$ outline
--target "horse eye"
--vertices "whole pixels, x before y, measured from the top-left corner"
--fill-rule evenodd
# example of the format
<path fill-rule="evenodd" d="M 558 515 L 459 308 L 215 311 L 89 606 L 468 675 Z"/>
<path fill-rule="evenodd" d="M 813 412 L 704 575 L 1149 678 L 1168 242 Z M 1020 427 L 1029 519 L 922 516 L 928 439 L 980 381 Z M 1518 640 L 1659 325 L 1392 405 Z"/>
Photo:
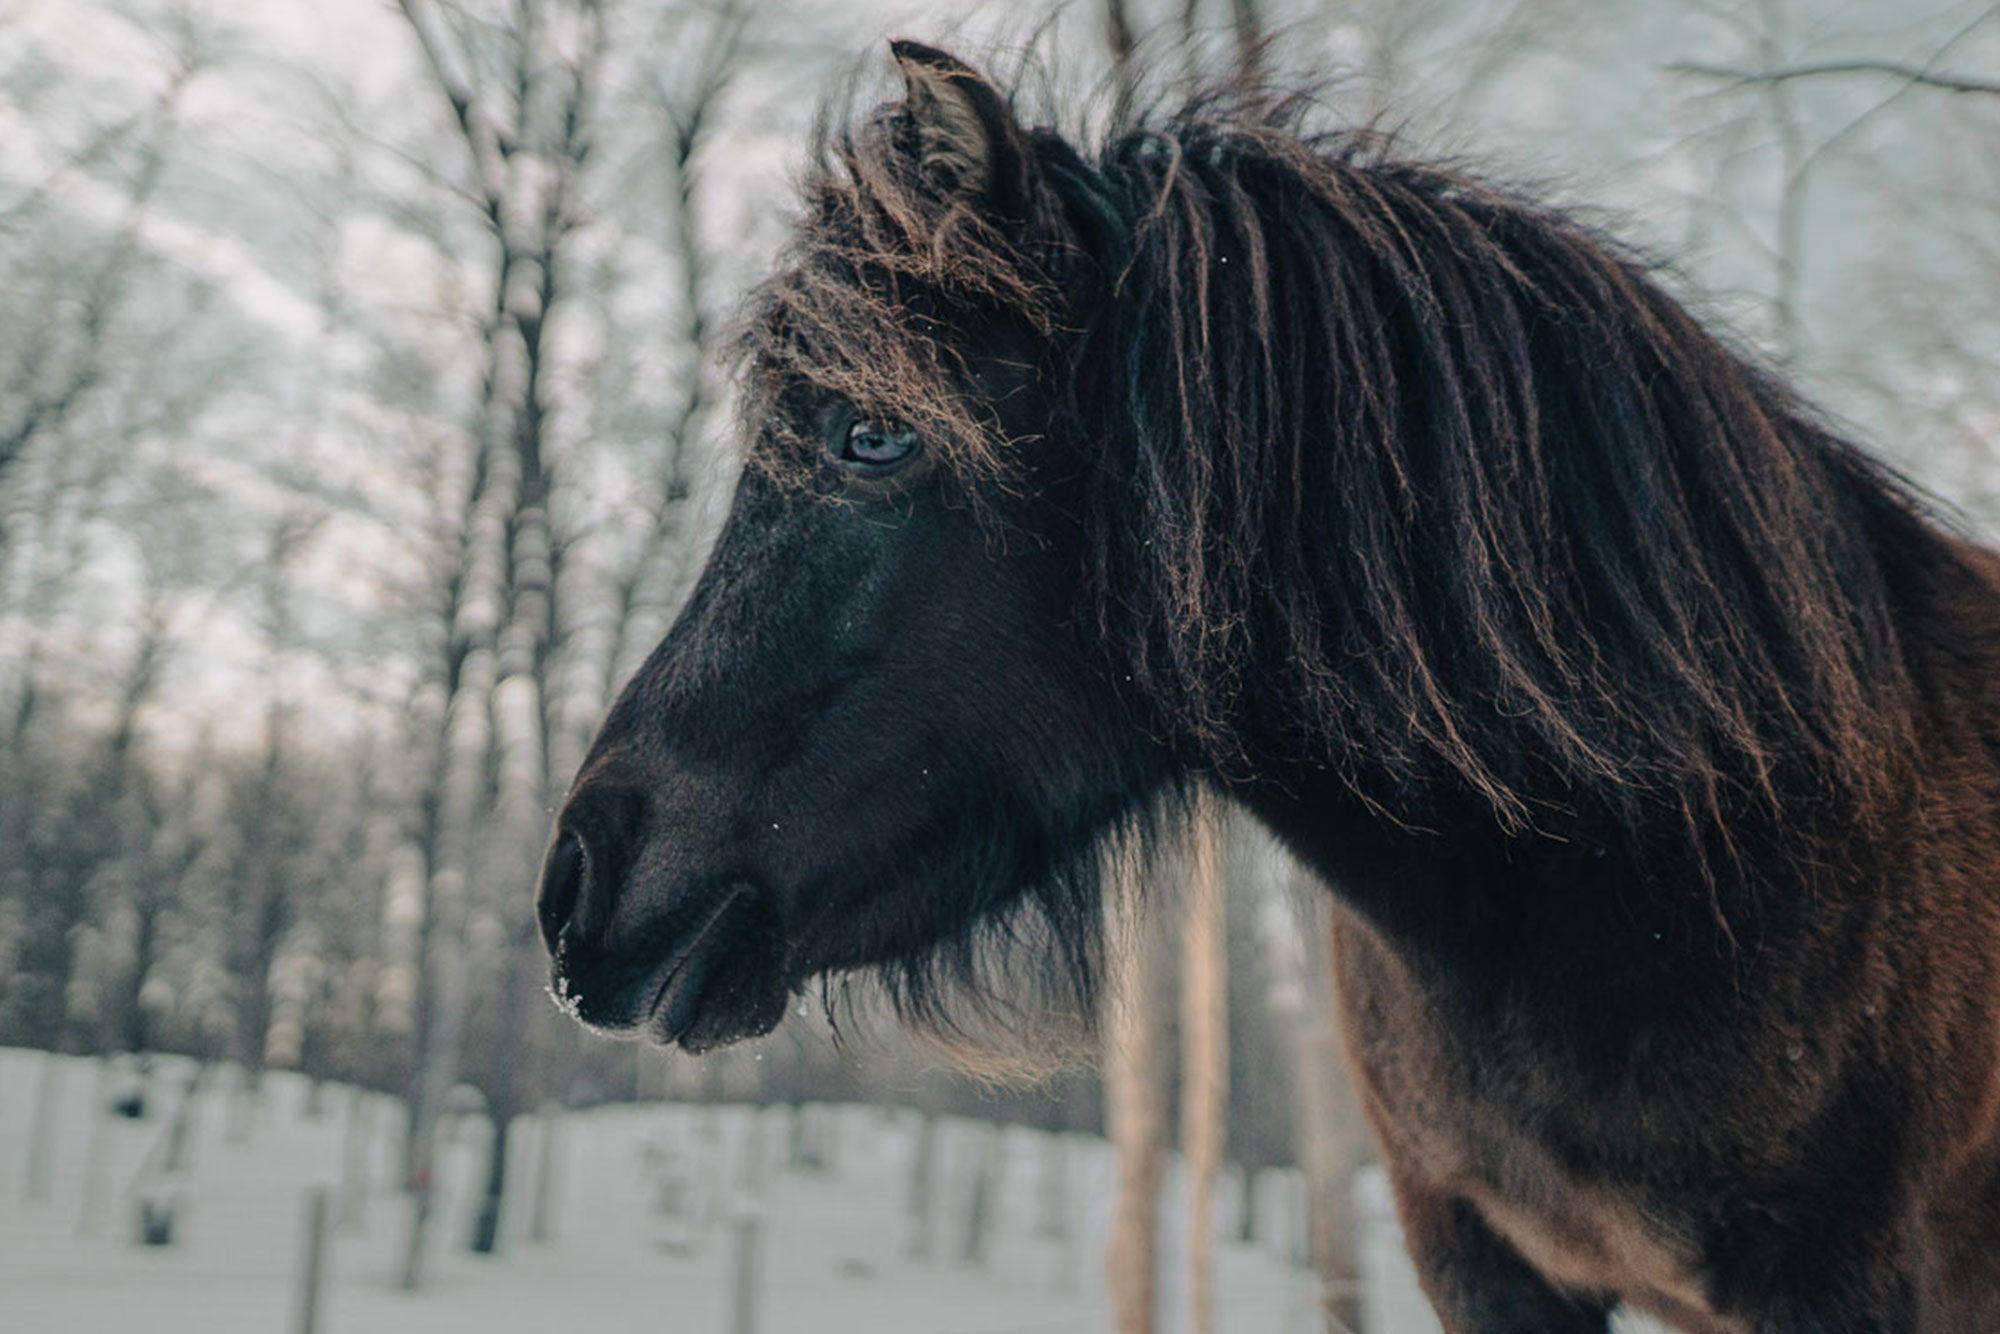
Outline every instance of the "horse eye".
<path fill-rule="evenodd" d="M 900 463 L 915 453 L 918 443 L 917 432 L 905 426 L 867 419 L 857 419 L 848 424 L 836 443 L 836 455 L 841 462 L 865 471 L 881 471 Z"/>

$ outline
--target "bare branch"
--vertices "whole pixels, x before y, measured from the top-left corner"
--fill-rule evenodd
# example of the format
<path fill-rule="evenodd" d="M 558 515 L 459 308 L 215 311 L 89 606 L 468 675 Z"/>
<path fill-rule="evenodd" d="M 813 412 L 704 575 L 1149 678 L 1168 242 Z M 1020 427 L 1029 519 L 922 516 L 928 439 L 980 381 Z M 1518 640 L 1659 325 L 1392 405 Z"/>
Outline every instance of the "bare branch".
<path fill-rule="evenodd" d="M 1137 72 L 1135 68 L 1137 41 L 1125 0 L 1104 0 L 1104 36 L 1112 60 L 1115 94 L 1114 123 L 1124 123 L 1137 97 Z"/>
<path fill-rule="evenodd" d="M 616 609 L 611 652 L 605 657 L 602 688 L 608 698 L 627 662 L 647 594 L 669 601 L 677 589 L 657 577 L 657 567 L 685 534 L 669 519 L 689 495 L 688 458 L 713 406 L 706 376 L 715 352 L 706 277 L 715 260 L 699 231 L 702 184 L 695 160 L 715 122 L 714 110 L 744 68 L 750 17 L 749 6 L 733 1 L 724 5 L 697 60 L 694 86 L 681 98 L 662 76 L 655 75 L 652 89 L 669 126 L 670 140 L 665 166 L 671 176 L 666 189 L 665 227 L 668 250 L 679 259 L 683 321 L 679 342 L 687 349 L 690 365 L 685 394 L 662 435 L 667 444 L 665 464 L 649 499 L 642 547 L 618 579 L 614 592 Z"/>
<path fill-rule="evenodd" d="M 1254 82 L 1262 72 L 1266 50 L 1266 29 L 1255 0 L 1232 0 L 1232 15 L 1239 73 Z"/>
<path fill-rule="evenodd" d="M 431 25 L 419 11 L 418 0 L 398 0 L 399 6 L 420 45 L 437 86 L 445 98 L 471 154 L 474 168 L 490 217 L 496 227 L 501 225 L 500 206 L 505 194 L 504 161 L 513 148 L 476 102 L 476 90 L 450 67 Z"/>
<path fill-rule="evenodd" d="M 32 348 L 13 388 L 25 398 L 13 420 L 0 429 L 0 479 L 18 462 L 36 437 L 58 430 L 96 387 L 104 375 L 103 348 L 116 315 L 127 296 L 131 271 L 139 259 L 141 231 L 179 129 L 180 104 L 188 86 L 201 69 L 197 53 L 180 57 L 146 118 L 150 130 L 137 172 L 124 203 L 124 213 L 103 258 L 83 291 L 78 332 L 79 344 L 71 364 L 55 384 L 36 385 L 47 349 Z M 4 531 L 0 531 L 0 547 L 5 545 Z"/>
<path fill-rule="evenodd" d="M 1809 63 L 1764 71 L 1752 70 L 1690 62 L 1677 62 L 1666 67 L 1669 72 L 1723 80 L 1734 86 L 1773 84 L 1829 75 L 1869 73 L 1898 78 L 1910 83 L 1950 92 L 2000 96 L 2000 81 L 1932 71 L 1899 62 L 1870 59 L 1850 59 Z"/>

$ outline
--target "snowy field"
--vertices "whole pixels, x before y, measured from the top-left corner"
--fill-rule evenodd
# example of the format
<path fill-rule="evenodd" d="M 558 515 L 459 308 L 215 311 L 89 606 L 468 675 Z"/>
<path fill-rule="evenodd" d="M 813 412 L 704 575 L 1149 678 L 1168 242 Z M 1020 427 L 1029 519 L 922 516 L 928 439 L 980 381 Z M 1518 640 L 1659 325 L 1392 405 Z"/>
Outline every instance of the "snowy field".
<path fill-rule="evenodd" d="M 539 1121 L 518 1134 L 499 1254 L 481 1257 L 466 1250 L 488 1128 L 478 1115 L 452 1121 L 441 1163 L 442 1216 L 421 1295 L 398 1286 L 409 1208 L 392 1184 L 400 1112 L 388 1098 L 325 1088 L 315 1113 L 299 1076 L 270 1074 L 249 1118 L 222 1071 L 189 1104 L 183 1168 L 163 1171 L 191 1067 L 168 1059 L 155 1065 L 143 1118 L 98 1114 L 134 1085 L 99 1061 L 0 1049 L 0 1334 L 294 1334 L 310 1197 L 320 1187 L 328 1200 L 327 1275 L 316 1334 L 537 1334 L 598 1328 L 680 1334 L 1093 1334 L 1108 1327 L 1100 1263 L 1114 1162 L 1103 1140 L 944 1120 L 935 1138 L 928 1222 L 911 1206 L 919 1118 L 862 1106 L 813 1109 L 817 1166 L 795 1163 L 793 1110 L 663 1104 L 601 1108 L 560 1117 L 548 1192 L 537 1207 L 537 1177 L 545 1158 Z M 1300 1264 L 1299 1186 L 1291 1173 L 1268 1173 L 1260 1190 L 1260 1244 L 1217 1247 L 1218 1329 L 1225 1334 L 1315 1334 L 1310 1273 Z M 1363 1184 L 1365 1334 L 1435 1334 L 1377 1180 Z M 1164 1330 L 1180 1332 L 1178 1187 L 1171 1173 L 1164 1209 Z M 980 1163 L 994 1164 L 983 1256 L 968 1258 L 968 1233 Z M 141 1245 L 140 1217 L 146 1203 L 173 1203 L 172 1243 Z M 30 1143 L 38 1099 L 54 1095 L 53 1133 L 37 1154 Z M 756 1235 L 747 1283 L 740 1240 Z M 746 1314 L 732 1294 L 754 1294 Z"/>
<path fill-rule="evenodd" d="M 144 1119 L 92 1115 L 122 1090 L 94 1060 L 60 1061 L 60 1115 L 43 1170 L 45 1199 L 31 1200 L 30 1128 L 48 1057 L 0 1050 L 0 1329 L 9 1334 L 278 1334 L 292 1330 L 309 1192 L 327 1186 L 335 1196 L 322 1334 L 536 1334 L 583 1328 L 729 1334 L 736 1251 L 747 1201 L 759 1222 L 756 1328 L 773 1333 L 811 1329 L 820 1334 L 1082 1334 L 1106 1327 L 1098 1263 L 1112 1158 L 1102 1141 L 1005 1132 L 984 1263 L 963 1259 L 972 1181 L 990 1133 L 975 1123 L 944 1122 L 938 1135 L 928 1259 L 915 1258 L 910 1192 L 917 1122 L 913 1115 L 850 1107 L 822 1112 L 823 1168 L 791 1169 L 789 1108 L 608 1107 L 562 1117 L 547 1242 L 530 1241 L 540 1125 L 521 1135 L 500 1255 L 475 1257 L 464 1249 L 486 1133 L 483 1119 L 463 1117 L 451 1129 L 440 1180 L 445 1206 L 426 1292 L 412 1297 L 395 1284 L 408 1209 L 391 1186 L 397 1115 L 388 1100 L 326 1089 L 319 1116 L 307 1115 L 305 1082 L 287 1074 L 269 1075 L 246 1143 L 232 1141 L 227 1075 L 196 1097 L 184 1173 L 159 1173 L 187 1067 L 162 1061 Z M 1307 1332 L 1311 1280 L 1280 1246 L 1221 1246 L 1217 1282 L 1224 1331 Z M 142 1199 L 180 1197 L 173 1245 L 144 1247 L 136 1240 Z M 338 1196 L 355 1108 L 363 1106 L 364 1190 L 343 1208 Z M 1048 1236 L 1051 1162 L 1062 1172 L 1069 1239 Z M 753 1127 L 763 1127 L 761 1189 L 744 1190 Z M 1268 1231 L 1284 1233 L 1291 1191 L 1278 1189 Z"/>

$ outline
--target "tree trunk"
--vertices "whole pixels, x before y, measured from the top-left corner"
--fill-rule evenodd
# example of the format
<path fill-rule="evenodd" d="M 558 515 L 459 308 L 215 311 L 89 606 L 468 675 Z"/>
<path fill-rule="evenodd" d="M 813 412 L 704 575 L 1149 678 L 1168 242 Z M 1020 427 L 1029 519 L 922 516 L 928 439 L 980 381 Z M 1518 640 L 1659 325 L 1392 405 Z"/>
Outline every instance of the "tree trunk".
<path fill-rule="evenodd" d="M 560 1140 L 562 1107 L 552 1100 L 544 1103 L 539 1120 L 539 1150 L 528 1240 L 538 1244 L 546 1244 L 553 1239 L 556 1201 L 558 1196 L 561 1167 Z"/>
<path fill-rule="evenodd" d="M 1037 1204 L 1035 1232 L 1038 1237 L 1060 1242 L 1068 1240 L 1070 1217 L 1069 1188 L 1070 1158 L 1068 1136 L 1065 1131 L 1058 1129 L 1045 1132 L 1040 1139 L 1041 1161 L 1038 1176 Z"/>
<path fill-rule="evenodd" d="M 146 881 L 136 888 L 132 957 L 121 994 L 114 1004 L 114 1012 L 119 1029 L 118 1047 L 136 1054 L 151 1048 L 150 1020 L 143 999 L 144 985 L 154 965 L 158 947 L 159 919 L 166 900 L 157 883 L 155 867 L 142 865 L 139 872 Z"/>
<path fill-rule="evenodd" d="M 486 1178 L 480 1206 L 473 1227 L 470 1249 L 476 1254 L 493 1254 L 498 1247 L 499 1231 L 506 1187 L 508 1154 L 512 1128 L 516 1121 L 511 1108 L 496 1108 L 492 1114 Z"/>
<path fill-rule="evenodd" d="M 959 1258 L 962 1264 L 982 1267 L 989 1260 L 995 1211 L 994 1200 L 1005 1165 L 1005 1144 L 999 1126 L 983 1122 L 973 1154 L 971 1181 L 967 1197 L 965 1228 Z"/>
<path fill-rule="evenodd" d="M 540 941 L 531 930 L 519 931 L 507 948 L 507 967 L 501 982 L 501 1017 L 497 1027 L 498 1041 L 491 1057 L 493 1067 L 486 1090 L 493 1132 L 481 1207 L 469 1247 L 476 1253 L 491 1255 L 498 1245 L 498 1226 L 507 1186 L 508 1167 L 507 1140 L 520 1112 L 524 1093 L 524 1053 L 519 1049 L 526 1036 L 527 1010 L 533 974 L 540 971 Z"/>
<path fill-rule="evenodd" d="M 107 1139 L 111 1128 L 110 1103 L 116 1064 L 111 1057 L 92 1058 L 95 1073 L 89 1106 L 87 1143 L 78 1231 L 78 1236 L 89 1237 L 97 1235 L 101 1225 L 108 1187 L 109 1164 Z"/>
<path fill-rule="evenodd" d="M 200 1106 L 200 1100 L 214 1067 L 205 1055 L 187 1083 L 167 1132 L 160 1168 L 165 1173 L 185 1172 L 189 1168 L 191 1148 L 194 1138 L 194 1122 Z"/>
<path fill-rule="evenodd" d="M 360 1233 L 364 1226 L 374 1139 L 373 1099 L 365 1088 L 356 1085 L 350 1091 L 346 1129 L 343 1142 L 341 1180 L 339 1195 L 338 1226 L 342 1232 Z"/>
<path fill-rule="evenodd" d="M 1211 794 L 1203 793 L 1195 803 L 1186 858 L 1187 881 L 1182 946 L 1181 997 L 1182 1086 L 1181 1121 L 1182 1152 L 1189 1181 L 1187 1256 L 1189 1327 L 1193 1334 L 1211 1334 L 1213 1327 L 1213 1260 L 1215 1187 L 1224 1148 L 1228 1085 L 1228 1023 L 1227 944 L 1224 907 L 1223 860 L 1224 827 L 1220 807 Z"/>
<path fill-rule="evenodd" d="M 254 1132 L 270 1019 L 269 981 L 271 960 L 269 952 L 253 944 L 256 951 L 239 979 L 244 991 L 237 1006 L 234 1042 L 239 1075 L 231 1090 L 226 1136 L 229 1143 L 240 1146 L 249 1144 Z M 261 918 L 263 905 L 258 903 L 256 915 Z"/>
<path fill-rule="evenodd" d="M 1241 1190 L 1238 1202 L 1238 1222 L 1235 1236 L 1238 1243 L 1247 1246 L 1255 1243 L 1258 1236 L 1258 1199 L 1257 1184 L 1259 1169 L 1246 1163 L 1241 1170 Z"/>
<path fill-rule="evenodd" d="M 1158 1016 L 1161 986 L 1155 941 L 1138 904 L 1143 856 L 1135 846 L 1117 850 L 1107 885 L 1106 992 L 1104 1082 L 1107 1128 L 1117 1152 L 1117 1180 L 1106 1260 L 1114 1334 L 1154 1334 L 1157 1324 L 1159 1197 L 1163 1173 L 1164 1111 Z"/>
<path fill-rule="evenodd" d="M 1295 899 L 1302 907 L 1302 934 L 1305 940 L 1305 993 L 1299 1033 L 1299 1120 L 1300 1160 L 1307 1188 L 1307 1251 L 1317 1278 L 1328 1334 L 1344 1334 L 1360 1328 L 1359 1271 L 1352 1192 L 1355 1173 L 1371 1156 L 1372 1146 L 1342 1059 L 1331 975 L 1331 908 L 1324 886 L 1301 867 L 1293 872 L 1302 879 Z"/>
<path fill-rule="evenodd" d="M 451 723 L 466 727 L 466 746 L 452 744 L 444 789 L 448 803 L 434 893 L 456 895 L 451 918 L 462 923 L 467 879 L 475 867 L 468 831 L 486 815 L 498 837 L 483 859 L 530 874 L 551 803 L 549 671 L 561 621 L 556 605 L 562 550 L 550 521 L 556 478 L 546 436 L 550 414 L 547 333 L 560 289 L 559 273 L 577 217 L 574 195 L 589 146 L 590 107 L 604 34 L 600 7 L 586 2 L 567 13 L 587 38 L 576 61 L 547 61 L 543 7 L 523 5 L 493 34 L 507 42 L 508 77 L 484 83 L 471 74 L 480 64 L 446 48 L 454 30 L 449 10 L 418 0 L 401 0 L 400 7 L 469 154 L 468 192 L 477 200 L 494 240 L 491 303 L 483 329 L 484 373 L 473 421 L 475 479 L 451 592 L 453 652 L 463 639 L 491 648 L 485 655 L 468 651 L 450 702 Z M 429 1138 L 461 1033 L 464 981 L 452 967 L 440 983 L 411 1130 L 412 1184 L 418 1194 L 405 1270 L 404 1287 L 418 1287 L 429 1219 Z M 497 1138 L 511 1119 L 521 1093 L 522 1017 L 515 995 L 531 937 L 509 939 L 496 1069 L 485 1071 Z M 496 1211 L 505 1176 L 504 1155 L 490 1171 L 484 1196 Z M 443 950 L 454 942 L 438 903 Z"/>
<path fill-rule="evenodd" d="M 913 1149 L 906 1211 L 908 1222 L 907 1255 L 914 1260 L 929 1260 L 933 1256 L 939 1121 L 935 1114 L 925 1110 L 917 1129 Z"/>
<path fill-rule="evenodd" d="M 49 1198 L 59 1130 L 62 1122 L 61 1109 L 66 1058 L 55 1050 L 43 1052 L 30 1131 L 27 1140 L 28 1154 L 25 1175 L 25 1198 L 31 1202 L 43 1202 Z"/>

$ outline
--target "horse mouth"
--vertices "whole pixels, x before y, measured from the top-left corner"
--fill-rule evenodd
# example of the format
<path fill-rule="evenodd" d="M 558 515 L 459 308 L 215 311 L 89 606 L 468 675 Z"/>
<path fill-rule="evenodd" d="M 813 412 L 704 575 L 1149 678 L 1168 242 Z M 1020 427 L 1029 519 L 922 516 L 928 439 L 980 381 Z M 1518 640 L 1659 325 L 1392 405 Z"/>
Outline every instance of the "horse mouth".
<path fill-rule="evenodd" d="M 722 895 L 688 939 L 671 953 L 661 967 L 658 984 L 654 987 L 645 1022 L 652 1035 L 665 1046 L 678 1043 L 696 1027 L 711 980 L 716 980 L 717 966 L 726 951 L 710 948 L 719 936 L 728 936 L 722 928 L 736 905 L 748 896 L 747 887 L 735 886 Z"/>
<path fill-rule="evenodd" d="M 770 1031 L 782 1017 L 787 993 L 759 963 L 755 930 L 757 898 L 750 885 L 738 883 L 693 909 L 673 914 L 645 948 L 597 952 L 565 940 L 553 959 L 552 995 L 560 1007 L 589 1028 L 612 1034 L 640 1033 L 657 1043 L 697 1053 Z M 672 941 L 663 952 L 657 942 Z"/>

